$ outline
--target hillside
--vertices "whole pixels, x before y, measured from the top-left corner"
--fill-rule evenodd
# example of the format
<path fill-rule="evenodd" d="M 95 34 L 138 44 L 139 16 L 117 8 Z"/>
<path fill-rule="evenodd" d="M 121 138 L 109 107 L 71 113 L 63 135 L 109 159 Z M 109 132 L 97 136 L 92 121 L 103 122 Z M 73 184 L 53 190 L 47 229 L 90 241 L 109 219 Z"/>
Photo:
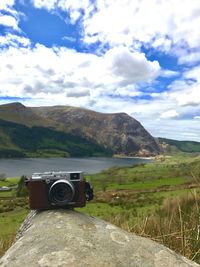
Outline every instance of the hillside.
<path fill-rule="evenodd" d="M 158 154 L 160 149 L 154 138 L 149 134 L 139 122 L 125 113 L 117 113 L 109 114 L 101 113 L 81 108 L 57 106 L 52 107 L 38 107 L 32 108 L 33 112 L 47 120 L 51 120 L 55 123 L 51 127 L 57 127 L 61 130 L 92 140 L 107 148 L 112 149 L 115 154 L 123 154 L 133 156 L 146 156 Z"/>
<path fill-rule="evenodd" d="M 29 108 L 26 107 L 20 103 L 17 102 L 15 103 L 0 105 L 0 119 L 21 124 L 28 126 L 34 126 L 32 125 L 41 126 L 48 126 L 49 124 L 49 122 L 45 119 L 39 116 L 35 113 Z"/>
<path fill-rule="evenodd" d="M 200 152 L 200 142 L 190 141 L 179 141 L 170 139 L 162 138 L 158 138 L 158 141 L 161 145 L 165 153 L 166 152 L 175 151 L 179 151 L 189 153 L 196 153 Z"/>
<path fill-rule="evenodd" d="M 19 124 L 2 120 L 0 120 L 0 157 L 19 157 L 52 156 L 63 156 L 61 157 L 70 156 L 74 157 L 79 156 L 100 156 L 111 155 L 111 151 L 93 142 L 87 140 L 83 138 L 62 132 L 57 131 L 47 128 L 39 126 L 28 127 L 24 125 Z"/>
<path fill-rule="evenodd" d="M 46 127 L 53 130 L 66 133 L 80 138 L 87 139 L 89 143 L 98 144 L 103 149 L 107 149 L 115 154 L 134 156 L 148 156 L 157 155 L 161 149 L 155 140 L 144 128 L 139 122 L 125 113 L 117 113 L 109 114 L 101 113 L 81 108 L 65 106 L 41 107 L 26 107 L 20 103 L 10 103 L 12 104 L 0 105 L 0 119 L 11 122 L 24 125 L 30 127 L 35 126 Z M 4 133 L 0 133 L 1 139 L 4 140 L 7 138 Z M 6 143 L 10 146 L 10 140 Z M 4 142 L 4 147 L 6 147 L 5 140 Z"/>

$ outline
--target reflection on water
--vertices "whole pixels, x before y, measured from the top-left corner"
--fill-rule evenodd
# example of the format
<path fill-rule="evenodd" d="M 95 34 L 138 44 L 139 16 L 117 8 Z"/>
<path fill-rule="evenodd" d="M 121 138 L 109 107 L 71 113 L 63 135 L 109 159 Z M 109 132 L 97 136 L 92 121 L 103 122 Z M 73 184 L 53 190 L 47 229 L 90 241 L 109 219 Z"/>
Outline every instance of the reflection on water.
<path fill-rule="evenodd" d="M 7 177 L 12 177 L 24 175 L 30 175 L 35 172 L 39 172 L 56 170 L 79 171 L 83 171 L 87 173 L 97 173 L 110 167 L 115 166 L 128 166 L 140 163 L 147 162 L 148 160 L 132 158 L 98 158 L 92 157 L 94 158 L 55 158 L 43 159 L 39 158 L 19 159 L 0 159 L 0 173 L 5 173 Z"/>

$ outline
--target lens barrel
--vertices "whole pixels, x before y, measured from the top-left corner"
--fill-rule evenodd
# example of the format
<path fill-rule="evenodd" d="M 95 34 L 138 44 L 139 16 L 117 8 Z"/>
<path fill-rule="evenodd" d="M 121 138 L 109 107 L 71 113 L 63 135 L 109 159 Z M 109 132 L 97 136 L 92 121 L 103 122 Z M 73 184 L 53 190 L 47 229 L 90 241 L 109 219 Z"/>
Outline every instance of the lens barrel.
<path fill-rule="evenodd" d="M 74 187 L 72 183 L 66 180 L 57 180 L 56 182 L 52 184 L 49 190 L 49 197 L 51 204 L 59 206 L 63 206 L 69 204 L 67 203 L 71 202 L 74 196 L 75 192 Z"/>

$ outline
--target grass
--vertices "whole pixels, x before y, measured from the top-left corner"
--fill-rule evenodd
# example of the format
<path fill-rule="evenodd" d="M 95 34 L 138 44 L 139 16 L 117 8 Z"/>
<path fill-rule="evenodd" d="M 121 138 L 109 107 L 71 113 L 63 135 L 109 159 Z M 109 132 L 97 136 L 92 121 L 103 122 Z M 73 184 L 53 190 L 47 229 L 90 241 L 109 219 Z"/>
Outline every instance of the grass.
<path fill-rule="evenodd" d="M 28 210 L 28 204 L 27 198 L 21 197 L 16 198 L 16 191 L 14 188 L 13 190 L 7 191 L 0 191 L 0 257 L 4 253 L 7 248 L 11 245 L 15 237 L 15 235 L 21 224 L 24 220 L 29 211 Z M 12 178 L 7 178 L 3 181 L 0 181 L 0 186 L 13 186 L 17 185 L 20 179 L 19 177 L 14 177 Z"/>
<path fill-rule="evenodd" d="M 109 184 L 110 185 L 106 188 L 109 190 L 110 189 L 131 189 L 140 190 L 144 189 L 146 190 L 159 188 L 165 186 L 163 187 L 174 186 L 183 184 L 188 181 L 185 178 L 181 177 L 177 177 L 175 178 L 168 178 L 167 180 L 163 179 L 158 179 L 150 180 L 139 182 L 123 184 L 115 184 L 117 183 Z"/>
<path fill-rule="evenodd" d="M 1 213 L 0 230 L 0 235 L 2 239 L 6 239 L 11 236 L 13 236 L 13 232 L 16 232 L 19 228 L 19 226 L 23 221 L 27 214 L 27 209 L 21 208 L 22 207 L 17 207 L 17 208 L 11 211 Z"/>
<path fill-rule="evenodd" d="M 150 163 L 127 167 L 114 167 L 100 173 L 87 176 L 87 180 L 93 183 L 95 194 L 95 199 L 84 207 L 76 210 L 108 221 L 119 226 L 127 231 L 134 232 L 140 235 L 151 238 L 163 244 L 193 260 L 200 263 L 200 241 L 198 235 L 200 221 L 200 200 L 199 196 L 200 162 L 200 157 L 191 157 L 181 153 L 171 157 L 164 157 L 164 159 Z M 0 192 L 0 215 L 4 215 L 1 220 L 0 229 L 0 254 L 2 254 L 9 246 L 14 237 L 16 230 L 27 214 L 27 202 L 26 198 L 15 198 L 15 190 L 10 192 Z M 10 184 L 18 182 L 18 177 L 14 179 L 7 179 L 5 182 Z M 191 187 L 197 187 L 192 190 Z"/>
<path fill-rule="evenodd" d="M 123 211 L 123 208 L 119 206 L 113 206 L 108 203 L 102 203 L 98 202 L 100 203 L 91 203 L 87 205 L 83 208 L 77 208 L 76 210 L 81 212 L 86 213 L 99 218 L 104 219 L 109 215 L 115 215 Z"/>
<path fill-rule="evenodd" d="M 166 158 L 165 162 L 155 162 L 146 164 L 142 164 L 138 166 L 126 167 L 118 168 L 120 167 L 114 167 L 107 170 L 99 174 L 92 175 L 87 177 L 94 186 L 96 191 L 111 189 L 147 189 L 151 189 L 166 185 L 172 186 L 190 182 L 192 182 L 193 178 L 192 174 L 192 170 L 199 166 L 200 158 L 195 158 L 187 157 L 182 155 L 178 155 L 177 157 Z"/>
<path fill-rule="evenodd" d="M 11 190 L 9 191 L 1 191 L 0 194 L 0 198 L 1 198 L 4 197 L 2 198 L 9 197 L 15 197 L 16 193 L 16 190 Z"/>
<path fill-rule="evenodd" d="M 0 180 L 0 187 L 5 186 L 13 186 L 18 184 L 20 178 L 18 177 L 14 177 L 10 178 L 7 178 L 3 181 Z"/>
<path fill-rule="evenodd" d="M 23 207 L 18 207 L 10 211 L 2 212 L 0 215 L 1 215 L 0 224 L 0 256 L 2 256 L 6 250 L 10 247 L 20 226 L 26 217 L 29 211 Z"/>

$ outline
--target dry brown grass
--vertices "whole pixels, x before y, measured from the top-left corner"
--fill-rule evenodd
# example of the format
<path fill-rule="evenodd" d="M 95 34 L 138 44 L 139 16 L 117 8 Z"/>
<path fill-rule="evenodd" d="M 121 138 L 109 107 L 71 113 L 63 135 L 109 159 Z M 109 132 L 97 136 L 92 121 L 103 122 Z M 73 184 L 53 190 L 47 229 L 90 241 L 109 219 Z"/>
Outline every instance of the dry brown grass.
<path fill-rule="evenodd" d="M 126 214 L 119 214 L 111 219 L 111 222 L 131 232 L 137 233 L 142 236 L 150 238 L 158 242 L 163 244 L 173 250 L 199 263 L 200 263 L 200 198 L 199 191 L 195 190 L 190 191 L 187 195 L 171 199 L 165 199 L 162 206 L 147 217 L 144 217 L 140 222 L 132 224 L 129 219 L 127 223 Z"/>
<path fill-rule="evenodd" d="M 0 239 L 0 257 L 4 254 L 7 249 L 11 246 L 15 238 L 15 235 L 12 236 L 12 237 L 5 239 L 7 240 Z"/>

